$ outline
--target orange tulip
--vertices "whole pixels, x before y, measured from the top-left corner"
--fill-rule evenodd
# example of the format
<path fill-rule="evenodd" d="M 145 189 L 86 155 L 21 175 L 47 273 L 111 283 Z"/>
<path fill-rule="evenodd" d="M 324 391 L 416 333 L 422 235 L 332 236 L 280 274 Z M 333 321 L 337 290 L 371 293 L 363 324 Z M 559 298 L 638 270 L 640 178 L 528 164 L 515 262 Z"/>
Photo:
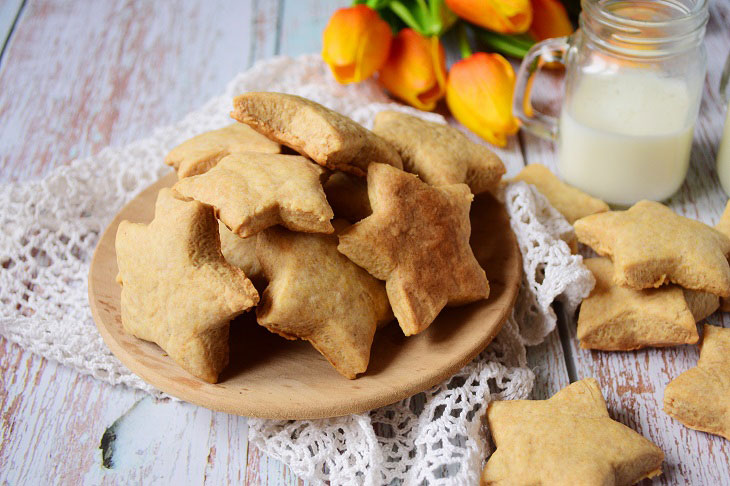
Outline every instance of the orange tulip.
<path fill-rule="evenodd" d="M 429 111 L 433 110 L 438 102 L 445 94 L 446 79 L 445 50 L 437 37 L 424 37 L 412 29 L 406 28 L 401 30 L 393 40 L 388 58 L 379 72 L 379 81 L 389 92 L 398 98 L 419 109 Z"/>
<path fill-rule="evenodd" d="M 507 136 L 517 132 L 518 124 L 512 113 L 512 100 L 514 91 L 515 75 L 511 65 L 502 55 L 479 52 L 454 64 L 450 70 L 447 85 L 446 100 L 453 116 L 465 126 L 489 142 L 499 146 L 506 146 Z"/>
<path fill-rule="evenodd" d="M 364 5 L 358 5 L 348 8 L 342 8 L 337 10 L 330 19 L 323 33 L 323 40 L 322 57 L 330 67 L 337 81 L 344 84 L 362 81 L 376 72 L 383 64 L 387 58 L 392 38 L 391 30 L 388 24 L 372 9 Z"/>
<path fill-rule="evenodd" d="M 530 0 L 446 0 L 446 4 L 454 13 L 472 23 L 496 32 L 508 34 L 523 33 L 527 31 L 532 21 L 533 13 Z"/>
<path fill-rule="evenodd" d="M 568 36 L 573 32 L 573 27 L 568 17 L 566 10 L 559 0 L 531 0 L 533 12 L 533 20 L 528 32 L 538 41 L 541 41 L 550 38 Z"/>

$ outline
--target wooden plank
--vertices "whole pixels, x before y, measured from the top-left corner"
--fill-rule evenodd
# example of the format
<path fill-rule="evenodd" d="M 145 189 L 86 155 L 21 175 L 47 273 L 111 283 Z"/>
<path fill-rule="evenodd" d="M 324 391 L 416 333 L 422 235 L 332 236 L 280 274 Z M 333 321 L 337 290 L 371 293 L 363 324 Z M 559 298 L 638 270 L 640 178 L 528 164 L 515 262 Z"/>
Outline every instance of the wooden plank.
<path fill-rule="evenodd" d="M 275 55 L 279 54 L 280 22 L 283 9 L 283 0 L 253 0 L 252 12 L 253 16 L 253 22 L 251 32 L 249 59 L 249 65 L 259 60 L 266 59 Z"/>
<path fill-rule="evenodd" d="M 345 0 L 289 0 L 284 3 L 283 8 L 280 33 L 280 53 L 291 56 L 295 56 L 308 53 L 320 53 L 322 46 L 322 33 L 332 13 L 338 8 L 349 6 L 352 2 Z"/>
<path fill-rule="evenodd" d="M 3 181 L 41 176 L 48 168 L 97 152 L 105 146 L 123 144 L 148 135 L 157 126 L 172 123 L 223 90 L 227 82 L 250 64 L 251 2 L 154 2 L 52 2 L 44 0 L 30 0 L 27 5 L 4 57 L 0 78 L 0 166 Z"/>
<path fill-rule="evenodd" d="M 695 366 L 698 356 L 698 346 L 685 346 L 663 349 L 649 349 L 626 353 L 615 353 L 581 350 L 575 336 L 575 317 L 562 313 L 560 317 L 563 342 L 567 344 L 566 357 L 573 357 L 577 379 L 593 376 L 600 382 L 612 416 L 648 437 L 663 449 L 666 455 L 663 475 L 649 483 L 654 484 L 730 484 L 730 443 L 721 438 L 686 428 L 662 412 L 663 395 L 666 384 L 684 371 Z M 728 197 L 722 192 L 714 170 L 715 153 L 723 125 L 725 106 L 718 100 L 717 91 L 721 69 L 730 46 L 730 5 L 717 2 L 713 4 L 706 42 L 710 64 L 700 118 L 696 127 L 691 166 L 686 183 L 669 202 L 670 206 L 681 214 L 712 224 L 716 222 Z M 527 134 L 522 134 L 528 163 L 540 162 L 557 170 L 554 150 L 552 144 Z M 553 95 L 561 90 L 560 80 L 553 76 L 534 86 L 540 108 L 553 114 L 558 114 L 560 101 Z M 711 323 L 728 327 L 730 323 L 730 314 L 717 314 L 710 319 Z"/>
<path fill-rule="evenodd" d="M 11 31 L 17 19 L 20 14 L 23 3 L 23 0 L 4 0 L 4 2 L 0 3 L 0 53 L 4 50 L 6 45 L 9 40 L 11 33 Z"/>

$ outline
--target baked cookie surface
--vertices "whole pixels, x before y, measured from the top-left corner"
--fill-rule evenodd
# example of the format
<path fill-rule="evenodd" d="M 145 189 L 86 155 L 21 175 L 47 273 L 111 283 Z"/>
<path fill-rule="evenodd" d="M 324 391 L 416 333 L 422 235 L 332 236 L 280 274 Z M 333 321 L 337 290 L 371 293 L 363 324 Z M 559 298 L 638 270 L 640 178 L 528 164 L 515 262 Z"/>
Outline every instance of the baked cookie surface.
<path fill-rule="evenodd" d="M 434 186 L 462 183 L 466 183 L 474 194 L 490 191 L 496 188 L 505 171 L 505 167 L 497 155 L 485 146 L 473 142 L 457 129 L 448 125 L 427 121 L 412 115 L 394 111 L 382 111 L 376 115 L 373 128 L 374 132 L 392 144 L 397 150 L 403 161 L 404 170 L 418 175 L 425 182 Z"/>
<path fill-rule="evenodd" d="M 179 178 L 183 178 L 204 173 L 214 166 L 224 157 L 233 153 L 248 152 L 273 153 L 280 153 L 281 149 L 280 144 L 270 140 L 243 123 L 235 123 L 226 127 L 200 134 L 182 143 L 171 150 L 165 158 L 165 163 L 173 167 L 177 172 Z"/>
<path fill-rule="evenodd" d="M 236 235 L 247 238 L 273 225 L 281 224 L 294 231 L 331 233 L 333 229 L 330 220 L 334 217 L 320 182 L 324 169 L 301 156 L 257 153 L 248 152 L 227 156 L 212 169 L 202 175 L 180 179 L 173 188 L 184 195 L 214 207 L 220 220 Z"/>
<path fill-rule="evenodd" d="M 258 303 L 258 293 L 242 270 L 227 263 L 221 253 L 218 237 L 218 225 L 211 207 L 182 197 L 169 189 L 162 189 L 157 198 L 154 220 L 148 225 L 122 221 L 118 228 L 115 245 L 119 270 L 119 280 L 122 285 L 121 300 L 122 325 L 126 331 L 141 339 L 157 343 L 171 358 L 192 375 L 212 383 L 216 382 L 219 374 L 228 362 L 229 321 Z"/>
<path fill-rule="evenodd" d="M 658 447 L 628 427 L 611 419 L 596 380 L 589 378 L 571 384 L 547 400 L 533 400 L 495 401 L 490 403 L 487 410 L 487 418 L 496 449 L 486 464 L 481 477 L 481 485 L 529 486 L 536 485 L 604 485 L 626 486 L 660 474 L 664 455 Z"/>
<path fill-rule="evenodd" d="M 269 330 L 286 338 L 308 340 L 333 366 L 343 376 L 352 379 L 367 370 L 374 333 L 379 323 L 390 321 L 392 317 L 384 285 L 337 251 L 337 235 L 294 233 L 280 227 L 271 227 L 258 235 L 257 254 L 269 284 L 263 293 L 261 305 L 257 309 L 258 323 Z"/>
<path fill-rule="evenodd" d="M 616 285 L 613 281 L 613 266 L 609 258 L 588 258 L 583 262 L 593 274 L 597 284 L 581 305 L 578 320 L 577 335 L 581 348 L 618 351 L 626 351 L 651 346 L 667 346 L 696 343 L 699 338 L 696 327 L 696 319 L 690 308 L 681 288 L 673 285 L 655 289 L 637 290 Z M 707 294 L 717 303 L 718 297 Z M 698 304 L 702 305 L 703 301 L 698 297 Z M 698 315 L 707 310 L 697 310 Z"/>
<path fill-rule="evenodd" d="M 386 288 L 393 311 L 405 335 L 417 334 L 427 328 L 446 305 L 460 305 L 489 297 L 489 286 L 486 275 L 477 261 L 469 244 L 471 229 L 469 213 L 473 195 L 465 184 L 432 187 L 419 180 L 417 176 L 383 164 L 371 164 L 368 173 L 368 192 L 373 214 L 340 233 L 338 250 L 378 279 L 386 281 Z"/>
<path fill-rule="evenodd" d="M 667 414 L 691 428 L 721 436 L 730 440 L 730 329 L 704 324 L 703 337 L 699 360 L 696 367 L 683 373 L 667 385 L 664 395 L 664 410 Z"/>
<path fill-rule="evenodd" d="M 250 126 L 260 133 L 331 169 L 338 169 L 361 176 L 365 175 L 368 165 L 372 162 L 385 163 L 402 169 L 402 162 L 396 150 L 384 140 L 349 118 L 308 99 L 293 95 L 270 92 L 249 92 L 234 98 L 231 116 L 235 119 Z"/>
<path fill-rule="evenodd" d="M 563 182 L 548 168 L 540 164 L 530 164 L 521 170 L 512 180 L 517 181 L 523 181 L 533 185 L 545 196 L 553 207 L 564 216 L 570 224 L 583 217 L 598 213 L 609 211 L 610 207 L 603 201 L 593 197 Z"/>
<path fill-rule="evenodd" d="M 698 221 L 680 216 L 662 204 L 650 201 L 640 201 L 628 210 L 604 212 L 585 217 L 575 222 L 574 227 L 579 241 L 591 247 L 599 254 L 611 257 L 614 264 L 614 281 L 619 285 L 640 289 L 658 287 L 666 283 L 675 283 L 685 288 L 706 292 L 725 297 L 730 296 L 730 267 L 726 258 L 730 251 L 730 239 L 718 231 Z"/>

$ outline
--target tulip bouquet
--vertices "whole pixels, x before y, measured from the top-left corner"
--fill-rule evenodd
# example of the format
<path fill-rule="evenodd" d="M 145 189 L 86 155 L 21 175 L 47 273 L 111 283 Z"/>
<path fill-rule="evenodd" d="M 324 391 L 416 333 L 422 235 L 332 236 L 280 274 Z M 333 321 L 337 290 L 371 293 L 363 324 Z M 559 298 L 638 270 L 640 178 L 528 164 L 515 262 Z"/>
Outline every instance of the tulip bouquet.
<path fill-rule="evenodd" d="M 536 41 L 572 34 L 573 28 L 569 15 L 576 15 L 580 8 L 578 0 L 566 1 L 565 5 L 558 0 L 355 0 L 352 7 L 336 10 L 324 30 L 322 56 L 340 83 L 358 82 L 377 74 L 378 82 L 395 97 L 421 110 L 432 111 L 443 97 L 453 116 L 468 128 L 489 142 L 499 146 L 506 145 L 508 135 L 516 133 L 519 124 L 511 112 L 515 75 L 512 66 L 503 55 L 521 58 Z M 447 69 L 442 36 L 450 29 L 454 30 L 462 59 Z M 488 52 L 472 52 L 472 40 Z"/>

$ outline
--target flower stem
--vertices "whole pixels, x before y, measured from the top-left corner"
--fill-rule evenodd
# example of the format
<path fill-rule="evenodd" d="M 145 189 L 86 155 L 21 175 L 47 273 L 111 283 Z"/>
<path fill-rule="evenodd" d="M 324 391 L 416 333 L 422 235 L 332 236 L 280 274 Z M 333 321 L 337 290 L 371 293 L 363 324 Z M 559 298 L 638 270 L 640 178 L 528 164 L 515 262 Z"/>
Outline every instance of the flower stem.
<path fill-rule="evenodd" d="M 398 0 L 394 0 L 389 4 L 389 8 L 409 27 L 415 30 L 420 33 L 423 33 L 424 29 L 406 6 Z"/>
<path fill-rule="evenodd" d="M 491 48 L 503 54 L 519 58 L 523 58 L 533 44 L 533 42 L 523 37 L 511 36 L 504 35 L 481 29 L 475 29 L 477 38 Z"/>
<path fill-rule="evenodd" d="M 460 22 L 457 29 L 457 33 L 460 52 L 463 59 L 469 58 L 472 54 L 472 51 L 464 23 Z"/>

